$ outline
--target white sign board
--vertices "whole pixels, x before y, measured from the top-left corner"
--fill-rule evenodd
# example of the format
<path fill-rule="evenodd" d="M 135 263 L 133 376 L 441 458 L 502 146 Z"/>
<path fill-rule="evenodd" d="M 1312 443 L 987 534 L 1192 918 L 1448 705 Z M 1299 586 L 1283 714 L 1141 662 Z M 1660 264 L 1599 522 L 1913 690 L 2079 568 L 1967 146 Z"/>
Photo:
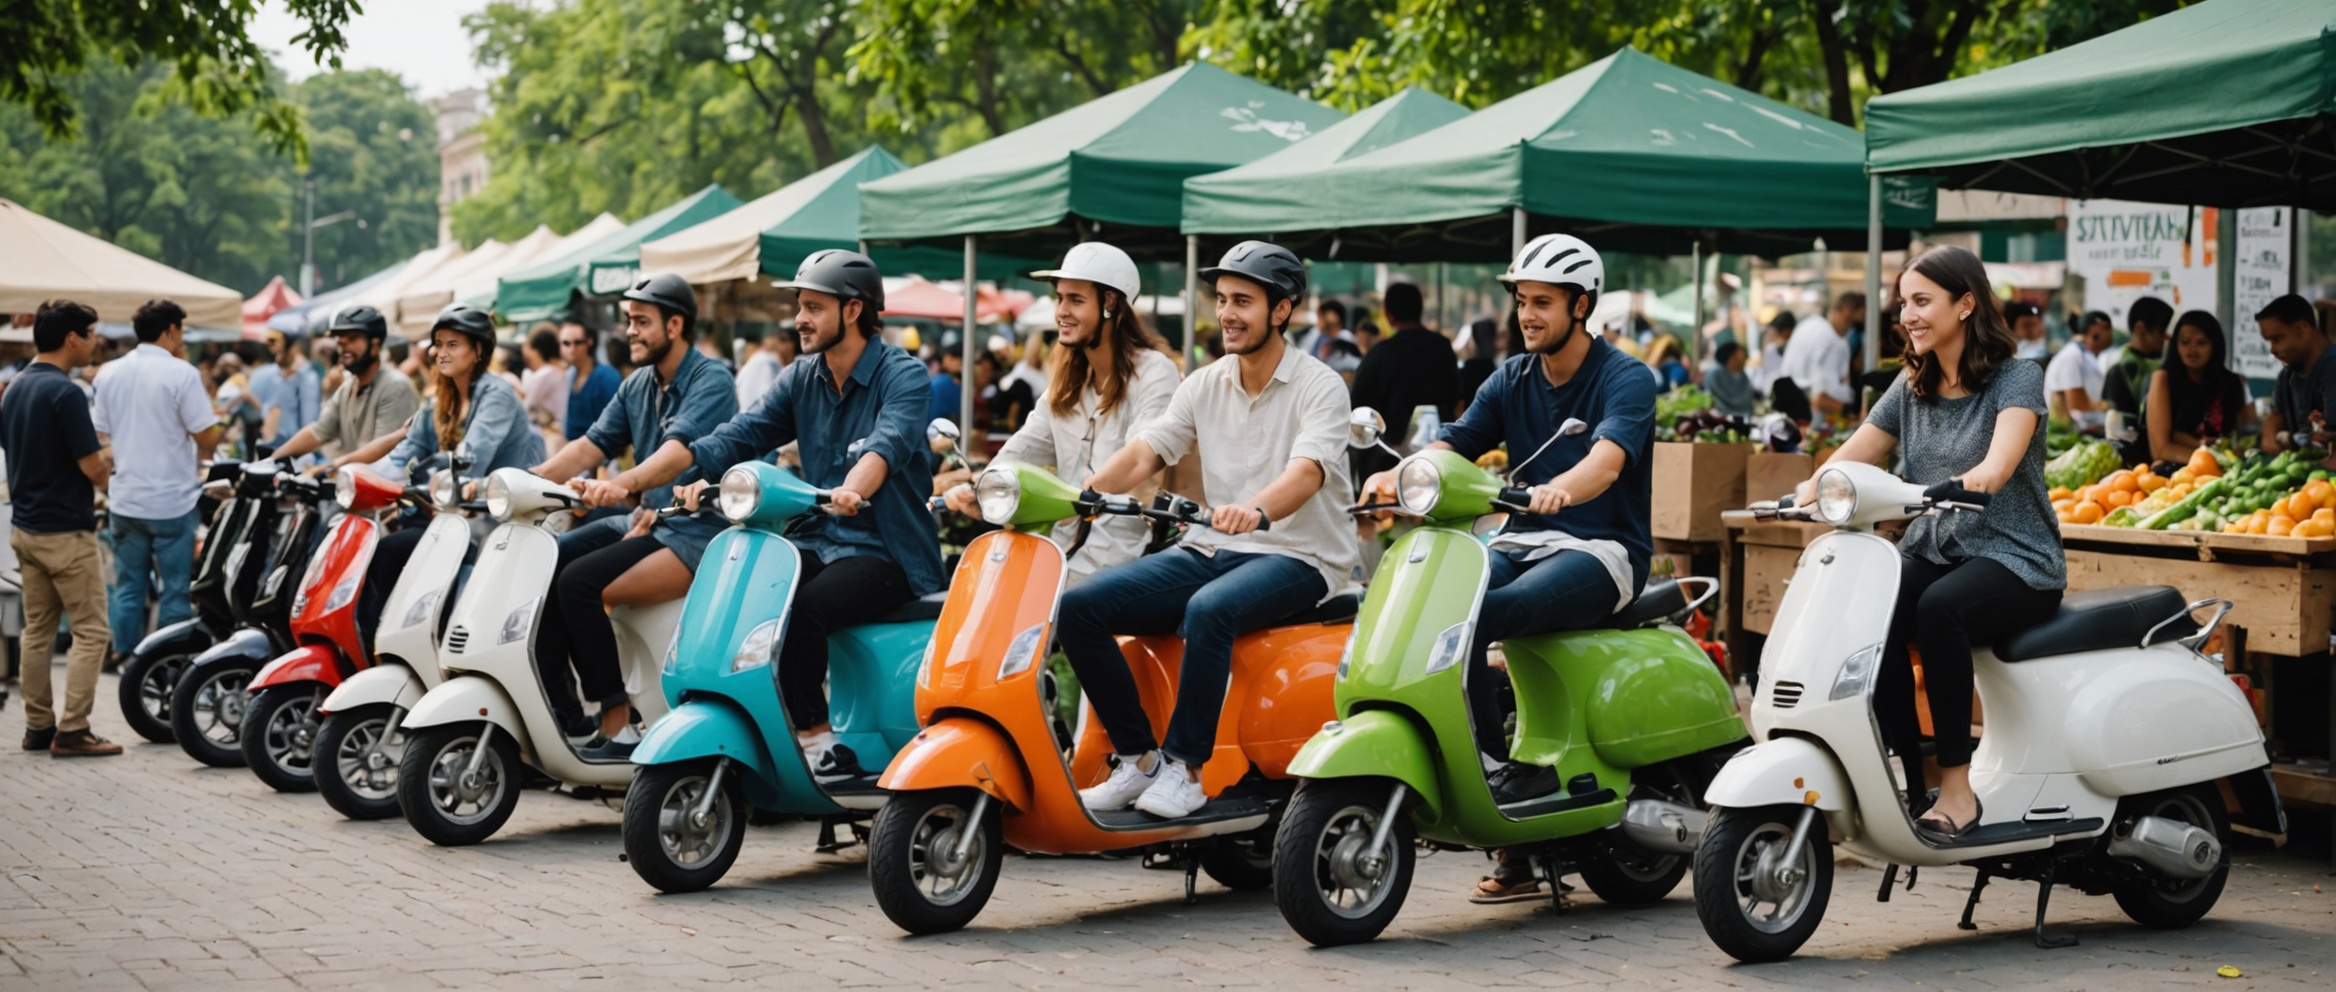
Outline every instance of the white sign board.
<path fill-rule="evenodd" d="M 2279 367 L 2262 336 L 2253 316 L 2274 299 L 2292 291 L 2291 258 L 2294 214 L 2288 207 L 2235 210 L 2236 228 L 2230 353 L 2236 370 L 2251 378 L 2276 378 Z"/>
<path fill-rule="evenodd" d="M 2084 278 L 2084 308 L 2106 312 L 2120 330 L 2125 329 L 2127 308 L 2144 296 L 2158 296 L 2178 312 L 2193 309 L 2214 311 L 2216 295 L 2216 226 L 2223 212 L 2215 209 L 2109 200 L 2069 201 L 2067 242 L 2069 270 Z"/>

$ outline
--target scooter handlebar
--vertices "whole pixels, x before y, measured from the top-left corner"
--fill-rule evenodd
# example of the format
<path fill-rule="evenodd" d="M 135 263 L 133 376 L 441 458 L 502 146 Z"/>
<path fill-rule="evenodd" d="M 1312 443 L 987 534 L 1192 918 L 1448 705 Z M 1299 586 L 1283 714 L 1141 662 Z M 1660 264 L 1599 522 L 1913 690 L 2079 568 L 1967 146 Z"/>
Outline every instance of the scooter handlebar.
<path fill-rule="evenodd" d="M 1199 504 L 1189 499 L 1177 497 L 1169 508 L 1163 509 L 1142 506 L 1131 497 L 1123 495 L 1105 495 L 1092 490 L 1084 490 L 1072 503 L 1083 515 L 1127 515 L 1213 528 L 1212 518 L 1203 512 Z M 1271 520 L 1261 515 L 1258 531 L 1270 530 Z"/>
<path fill-rule="evenodd" d="M 1960 478 L 1951 478 L 1927 487 L 1923 493 L 1926 503 L 1936 508 L 1976 511 L 1984 511 L 1991 502 L 1992 495 L 1971 490 L 1964 487 Z"/>

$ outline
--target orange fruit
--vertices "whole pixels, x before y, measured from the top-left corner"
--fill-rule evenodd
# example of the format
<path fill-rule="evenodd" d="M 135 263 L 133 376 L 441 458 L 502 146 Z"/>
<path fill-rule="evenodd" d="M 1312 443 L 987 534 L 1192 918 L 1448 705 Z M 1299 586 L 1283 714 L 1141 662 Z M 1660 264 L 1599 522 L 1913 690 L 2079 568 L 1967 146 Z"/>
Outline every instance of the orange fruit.
<path fill-rule="evenodd" d="M 2290 532 L 2290 536 L 2305 538 L 2322 538 L 2336 535 L 2336 524 L 2323 520 L 2307 520 L 2297 524 Z"/>
<path fill-rule="evenodd" d="M 2080 501 L 2072 508 L 2071 513 L 2073 521 L 2078 524 L 2096 524 L 2106 515 L 2106 511 L 2100 503 L 2088 499 Z"/>
<path fill-rule="evenodd" d="M 2134 501 L 2134 492 L 2122 489 L 2117 489 L 2108 493 L 2102 501 L 2103 505 L 2111 509 L 2131 505 Z"/>
<path fill-rule="evenodd" d="M 2294 526 L 2293 518 L 2283 515 L 2274 515 L 2263 532 L 2270 536 L 2289 536 Z"/>
<path fill-rule="evenodd" d="M 2134 473 L 2129 470 L 2117 470 L 2103 480 L 2103 484 L 2108 488 L 2115 491 L 2133 492 L 2138 491 L 2139 487 Z"/>
<path fill-rule="evenodd" d="M 2194 481 L 2195 473 L 2186 466 L 2174 470 L 2170 477 L 2171 482 L 2177 484 L 2186 484 Z"/>
<path fill-rule="evenodd" d="M 2287 502 L 2288 510 L 2288 516 L 2298 521 L 2307 520 L 2318 510 L 2317 502 L 2308 498 L 2303 493 L 2297 493 L 2289 497 Z"/>
<path fill-rule="evenodd" d="M 2137 481 L 2142 492 L 2147 493 L 2153 493 L 2168 486 L 2169 482 L 2168 478 L 2152 474 L 2145 474 L 2138 477 Z"/>
<path fill-rule="evenodd" d="M 2332 492 L 2336 492 L 2336 487 L 2332 487 L 2327 481 L 2315 480 L 2306 483 L 2301 490 L 2301 494 L 2305 495 L 2314 505 L 2328 505 Z"/>
<path fill-rule="evenodd" d="M 2065 487 L 2052 487 L 2048 493 L 2048 499 L 2053 502 L 2057 502 L 2072 499 L 2074 495 L 2073 491 Z"/>
<path fill-rule="evenodd" d="M 2324 507 L 2315 511 L 2312 515 L 2311 519 L 2316 520 L 2325 520 L 2336 524 L 2336 508 L 2330 508 Z"/>

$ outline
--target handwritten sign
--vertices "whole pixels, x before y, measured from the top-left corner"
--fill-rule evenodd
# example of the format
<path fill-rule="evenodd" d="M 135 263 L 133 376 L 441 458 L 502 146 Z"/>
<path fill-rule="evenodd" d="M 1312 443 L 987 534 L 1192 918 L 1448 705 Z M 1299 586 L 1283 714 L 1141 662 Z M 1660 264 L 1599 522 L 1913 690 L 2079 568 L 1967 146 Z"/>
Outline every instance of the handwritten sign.
<path fill-rule="evenodd" d="M 2123 330 L 2130 305 L 2144 296 L 2155 296 L 2179 310 L 2215 309 L 2217 225 L 2225 212 L 2216 209 L 2108 200 L 2070 202 L 2068 221 L 2068 264 L 2071 271 L 2085 279 L 2084 308 L 2103 311 Z"/>
<path fill-rule="evenodd" d="M 2292 290 L 2293 213 L 2289 208 L 2271 207 L 2235 211 L 2237 227 L 2233 263 L 2232 338 L 2230 352 L 2235 368 L 2247 377 L 2268 379 L 2276 376 L 2280 367 L 2261 335 L 2254 315 L 2272 300 Z"/>

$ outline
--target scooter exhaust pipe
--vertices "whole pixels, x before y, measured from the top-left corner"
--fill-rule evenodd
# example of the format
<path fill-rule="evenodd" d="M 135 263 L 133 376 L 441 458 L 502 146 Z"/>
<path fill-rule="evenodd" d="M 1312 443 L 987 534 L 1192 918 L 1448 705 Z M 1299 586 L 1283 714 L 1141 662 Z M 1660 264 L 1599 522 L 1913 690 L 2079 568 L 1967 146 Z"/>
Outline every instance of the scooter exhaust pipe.
<path fill-rule="evenodd" d="M 1628 802 L 1621 826 L 1626 837 L 1636 846 L 1662 854 L 1692 855 L 1698 846 L 1708 820 L 1708 814 L 1700 809 L 1668 801 L 1643 799 Z"/>
<path fill-rule="evenodd" d="M 2135 818 L 2127 830 L 2113 833 L 2106 848 L 2108 855 L 2134 859 L 2171 877 L 2187 879 L 2202 878 L 2212 873 L 2221 862 L 2222 849 L 2218 838 L 2211 832 L 2183 822 L 2152 816 Z"/>

